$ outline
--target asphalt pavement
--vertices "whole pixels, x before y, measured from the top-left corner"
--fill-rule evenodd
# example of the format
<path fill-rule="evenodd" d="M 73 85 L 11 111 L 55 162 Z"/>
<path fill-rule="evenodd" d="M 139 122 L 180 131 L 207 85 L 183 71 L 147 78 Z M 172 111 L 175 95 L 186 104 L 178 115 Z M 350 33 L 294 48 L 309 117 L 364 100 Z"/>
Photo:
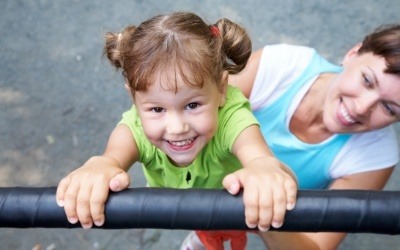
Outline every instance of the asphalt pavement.
<path fill-rule="evenodd" d="M 267 44 L 286 43 L 312 46 L 333 62 L 339 63 L 345 52 L 380 24 L 399 22 L 400 0 L 355 0 L 351 1 L 325 0 L 296 1 L 290 0 L 233 0 L 229 1 L 215 0 L 211 1 L 169 0 L 162 1 L 148 0 L 99 1 L 65 0 L 18 0 L 12 1 L 2 0 L 0 4 L 0 187 L 36 187 L 55 186 L 62 177 L 85 162 L 90 156 L 102 153 L 110 132 L 121 117 L 121 113 L 131 105 L 130 98 L 124 89 L 121 78 L 102 56 L 103 34 L 108 31 L 121 31 L 126 25 L 137 24 L 156 14 L 177 11 L 188 11 L 195 12 L 211 23 L 226 17 L 246 27 L 253 41 L 254 49 L 258 49 Z M 182 230 L 135 229 L 125 230 L 44 229 L 40 228 L 21 229 L 0 228 L 0 249 L 149 249 L 177 249 L 188 231 Z M 400 249 L 400 236 L 369 234 L 349 234 L 339 249 Z M 133 187 L 145 186 L 145 181 L 140 167 L 136 166 L 130 171 Z M 400 172 L 396 169 L 386 189 L 391 190 L 400 190 Z M 248 249 L 266 249 L 257 237 L 251 235 Z"/>

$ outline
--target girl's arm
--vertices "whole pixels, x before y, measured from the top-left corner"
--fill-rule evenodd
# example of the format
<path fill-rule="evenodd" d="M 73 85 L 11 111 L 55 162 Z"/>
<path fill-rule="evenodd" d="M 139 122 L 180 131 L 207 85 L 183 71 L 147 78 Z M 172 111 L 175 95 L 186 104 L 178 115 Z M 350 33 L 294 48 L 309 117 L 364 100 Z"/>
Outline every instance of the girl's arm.
<path fill-rule="evenodd" d="M 230 193 L 236 194 L 242 186 L 244 190 L 243 196 L 245 209 L 246 224 L 251 228 L 257 227 L 262 231 L 266 231 L 271 225 L 277 229 L 282 225 L 286 210 L 294 207 L 296 199 L 297 187 L 296 179 L 292 172 L 288 168 L 275 158 L 266 143 L 257 125 L 252 125 L 242 131 L 235 141 L 233 147 L 233 153 L 239 160 L 242 164 L 243 168 L 225 177 L 223 181 L 223 185 Z"/>
<path fill-rule="evenodd" d="M 118 125 L 111 134 L 105 151 L 103 155 L 91 157 L 84 165 L 69 174 L 61 180 L 58 186 L 56 196 L 58 205 L 63 206 L 70 224 L 80 222 L 84 228 L 90 228 L 94 224 L 100 227 L 104 222 L 104 206 L 108 196 L 109 190 L 115 191 L 119 191 L 129 186 L 129 176 L 126 172 L 134 162 L 138 160 L 138 149 L 131 131 L 126 125 Z"/>
<path fill-rule="evenodd" d="M 328 233 L 324 232 L 318 233 L 304 233 L 274 232 L 265 232 L 260 234 L 268 249 L 320 249 L 337 249 L 346 235 L 345 233 Z M 358 173 L 343 177 L 334 181 L 330 187 L 330 189 L 352 189 L 375 190 L 382 190 L 389 178 L 394 168 L 394 167 L 362 173 Z"/>

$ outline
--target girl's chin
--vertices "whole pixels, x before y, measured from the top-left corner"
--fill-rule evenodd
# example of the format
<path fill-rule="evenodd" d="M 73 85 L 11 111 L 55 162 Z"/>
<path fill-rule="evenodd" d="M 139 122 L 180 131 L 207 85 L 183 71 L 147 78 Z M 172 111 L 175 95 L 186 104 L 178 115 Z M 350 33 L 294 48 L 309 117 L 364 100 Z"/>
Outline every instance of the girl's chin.
<path fill-rule="evenodd" d="M 167 153 L 168 157 L 173 164 L 180 167 L 186 167 L 191 164 L 192 164 L 199 152 L 193 153 L 195 152 L 181 154 L 179 153 L 174 152 L 171 152 Z"/>
<path fill-rule="evenodd" d="M 169 158 L 174 165 L 181 167 L 186 167 L 193 163 L 194 159 L 175 159 L 175 160 L 169 157 Z"/>

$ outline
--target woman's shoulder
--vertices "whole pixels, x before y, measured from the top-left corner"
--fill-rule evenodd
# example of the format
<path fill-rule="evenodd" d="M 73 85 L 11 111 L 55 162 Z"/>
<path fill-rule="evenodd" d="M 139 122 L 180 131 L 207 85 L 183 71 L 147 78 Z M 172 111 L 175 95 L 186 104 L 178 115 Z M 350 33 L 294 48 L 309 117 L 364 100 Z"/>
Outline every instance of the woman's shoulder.
<path fill-rule="evenodd" d="M 289 44 L 285 43 L 281 43 L 279 44 L 266 45 L 262 48 L 262 52 L 263 56 L 277 56 L 281 55 L 289 57 L 298 58 L 302 58 L 305 56 L 307 57 L 311 55 L 316 52 L 314 48 L 309 47 L 300 45 Z"/>
<path fill-rule="evenodd" d="M 282 73 L 288 73 L 292 74 L 298 71 L 302 71 L 306 68 L 310 61 L 312 57 L 316 52 L 315 49 L 309 47 L 297 45 L 291 45 L 282 43 L 284 44 L 266 45 L 262 50 L 262 54 L 260 60 L 260 70 L 265 69 L 272 68 L 273 70 L 277 70 Z"/>
<path fill-rule="evenodd" d="M 268 105 L 281 95 L 304 71 L 309 64 L 314 54 L 316 53 L 314 49 L 304 46 L 284 44 L 277 44 L 273 45 L 268 45 L 263 47 L 259 62 L 258 68 L 251 93 L 249 98 L 254 111 Z"/>

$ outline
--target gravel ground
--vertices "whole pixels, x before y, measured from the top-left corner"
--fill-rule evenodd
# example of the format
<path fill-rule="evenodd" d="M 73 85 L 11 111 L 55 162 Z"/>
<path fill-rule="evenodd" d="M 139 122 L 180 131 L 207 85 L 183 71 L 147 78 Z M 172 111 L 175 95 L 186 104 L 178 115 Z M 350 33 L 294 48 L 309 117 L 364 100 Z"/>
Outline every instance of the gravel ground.
<path fill-rule="evenodd" d="M 386 0 L 377 1 L 373 0 L 336 1 L 320 0 L 298 1 L 284 0 L 274 1 L 270 0 L 192 1 L 175 0 L 155 1 L 129 1 L 31 0 L 8 1 L 4 0 L 0 2 L 0 140 L 0 185 L 7 187 L 19 186 L 32 187 L 55 186 L 64 175 L 82 164 L 88 157 L 102 152 L 110 131 L 119 120 L 121 113 L 130 106 L 130 100 L 123 88 L 121 79 L 101 56 L 104 31 L 118 31 L 129 24 L 136 24 L 156 14 L 177 11 L 193 11 L 213 23 L 223 16 L 246 26 L 253 40 L 255 50 L 266 44 L 281 43 L 301 44 L 314 47 L 322 54 L 334 62 L 339 63 L 346 50 L 362 39 L 365 34 L 381 24 L 399 22 L 400 1 Z M 183 230 L 164 230 L 144 229 L 122 230 L 44 229 L 24 229 L 2 228 L 0 232 L 1 249 L 177 249 L 187 232 Z M 339 249 L 395 249 L 400 247 L 400 239 L 396 236 L 365 234 L 350 234 Z M 146 185 L 139 167 L 131 169 L 132 187 Z M 397 169 L 386 189 L 399 190 L 399 173 Z M 265 249 L 257 237 L 251 235 L 248 249 Z"/>

